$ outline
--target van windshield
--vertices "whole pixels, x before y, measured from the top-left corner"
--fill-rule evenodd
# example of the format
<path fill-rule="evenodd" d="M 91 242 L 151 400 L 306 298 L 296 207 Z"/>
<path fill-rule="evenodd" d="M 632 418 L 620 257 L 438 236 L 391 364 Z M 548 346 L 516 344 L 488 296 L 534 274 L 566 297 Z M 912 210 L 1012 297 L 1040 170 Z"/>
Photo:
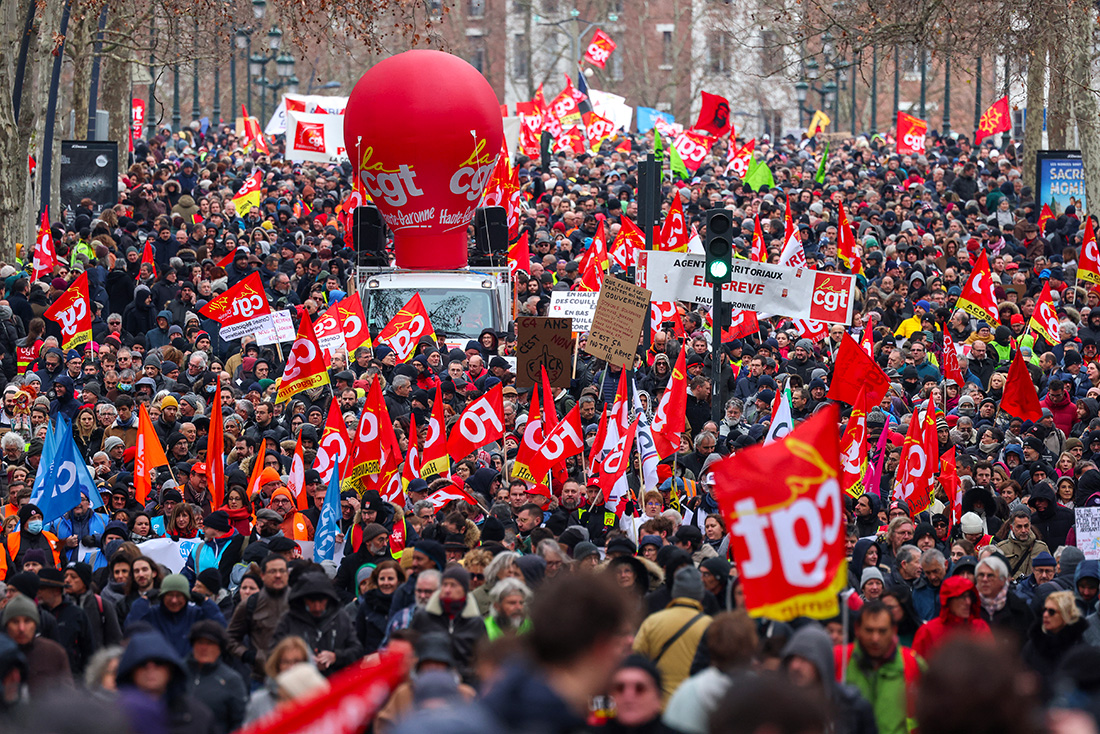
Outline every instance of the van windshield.
<path fill-rule="evenodd" d="M 375 289 L 364 292 L 364 309 L 372 336 L 376 336 L 390 320 L 415 294 L 419 294 L 428 313 L 437 337 L 455 340 L 476 340 L 484 328 L 500 328 L 494 323 L 492 301 L 495 291 L 484 289 L 472 289 L 459 291 L 439 289 Z"/>

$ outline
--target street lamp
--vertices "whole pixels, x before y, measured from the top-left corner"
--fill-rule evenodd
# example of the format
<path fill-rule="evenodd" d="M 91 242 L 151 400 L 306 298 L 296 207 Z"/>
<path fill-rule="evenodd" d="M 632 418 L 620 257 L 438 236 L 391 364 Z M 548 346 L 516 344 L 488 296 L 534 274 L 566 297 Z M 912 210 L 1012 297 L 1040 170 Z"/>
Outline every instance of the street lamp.
<path fill-rule="evenodd" d="M 280 90 L 285 89 L 292 94 L 297 92 L 299 80 L 294 74 L 295 60 L 290 54 L 281 54 L 275 59 L 276 74 L 279 81 L 270 81 L 262 76 L 256 81 L 262 88 L 271 90 L 273 103 Z M 266 108 L 265 103 L 262 107 L 262 118 L 266 119 Z M 266 94 L 262 94 L 262 99 L 266 101 Z"/>
<path fill-rule="evenodd" d="M 277 50 L 281 47 L 283 32 L 277 27 L 273 27 L 267 34 L 267 42 L 271 53 L 267 55 L 252 54 L 249 58 L 249 68 L 250 76 L 254 78 L 261 87 L 261 118 L 266 120 L 266 94 L 263 89 L 277 89 L 287 85 L 272 86 L 265 78 L 267 63 L 279 59 L 284 59 L 282 71 L 277 63 L 277 75 L 282 76 L 290 76 L 293 71 L 293 58 L 288 55 L 280 55 Z M 291 60 L 288 69 L 285 59 Z"/>
<path fill-rule="evenodd" d="M 799 80 L 794 86 L 798 106 L 799 120 L 799 127 L 804 127 L 804 108 L 810 86 L 806 81 Z"/>
<path fill-rule="evenodd" d="M 266 0 L 252 0 L 252 7 L 254 18 L 257 20 L 261 20 L 265 14 L 266 6 Z"/>

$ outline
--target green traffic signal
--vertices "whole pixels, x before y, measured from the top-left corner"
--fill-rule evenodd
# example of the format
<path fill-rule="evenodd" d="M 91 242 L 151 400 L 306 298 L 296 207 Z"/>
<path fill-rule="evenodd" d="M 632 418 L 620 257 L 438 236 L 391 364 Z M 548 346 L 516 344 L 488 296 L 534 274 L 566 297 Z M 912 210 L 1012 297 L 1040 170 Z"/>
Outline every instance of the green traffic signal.
<path fill-rule="evenodd" d="M 721 260 L 715 260 L 709 263 L 709 269 L 710 281 L 713 282 L 721 281 L 728 276 L 730 269 L 729 264 Z"/>

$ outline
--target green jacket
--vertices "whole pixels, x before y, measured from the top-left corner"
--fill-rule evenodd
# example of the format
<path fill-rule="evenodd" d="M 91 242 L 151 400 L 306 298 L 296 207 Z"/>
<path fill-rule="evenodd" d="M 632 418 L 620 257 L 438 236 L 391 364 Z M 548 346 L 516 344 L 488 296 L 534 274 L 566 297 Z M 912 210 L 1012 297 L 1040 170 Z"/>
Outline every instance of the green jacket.
<path fill-rule="evenodd" d="M 491 642 L 510 633 L 501 629 L 494 617 L 491 614 L 485 617 L 485 625 L 489 641 Z M 525 618 L 519 627 L 515 632 L 518 636 L 528 633 L 532 626 L 529 618 Z"/>
<path fill-rule="evenodd" d="M 919 677 L 924 668 L 924 661 L 907 647 L 898 646 L 891 661 L 875 669 L 857 644 L 845 646 L 847 657 L 847 683 L 857 687 L 873 708 L 879 734 L 908 734 L 916 730 L 915 701 Z M 834 648 L 836 668 L 838 680 L 842 671 L 841 662 L 842 647 Z"/>

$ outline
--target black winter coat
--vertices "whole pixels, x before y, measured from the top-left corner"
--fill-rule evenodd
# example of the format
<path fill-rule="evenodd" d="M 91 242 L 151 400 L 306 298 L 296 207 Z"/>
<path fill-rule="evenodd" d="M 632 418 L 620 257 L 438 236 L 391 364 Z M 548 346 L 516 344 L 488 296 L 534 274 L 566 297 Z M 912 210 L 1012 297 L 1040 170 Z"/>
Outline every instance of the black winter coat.
<path fill-rule="evenodd" d="M 356 623 L 356 632 L 363 649 L 363 654 L 369 654 L 378 650 L 381 645 L 385 635 L 393 598 L 393 594 L 385 594 L 378 588 L 368 590 L 359 602 Z"/>
<path fill-rule="evenodd" d="M 422 635 L 432 632 L 440 632 L 449 636 L 452 652 L 459 672 L 466 683 L 473 681 L 472 661 L 476 645 L 487 632 L 476 601 L 472 595 L 467 595 L 464 606 L 460 614 L 452 618 L 445 615 L 440 597 L 440 591 L 436 591 L 423 609 L 418 609 L 414 615 L 410 627 Z"/>
<path fill-rule="evenodd" d="M 362 657 L 362 651 L 352 621 L 344 611 L 340 599 L 329 580 L 321 574 L 312 573 L 306 575 L 291 591 L 288 601 L 289 607 L 279 622 L 272 638 L 272 647 L 288 635 L 302 637 L 315 655 L 326 651 L 335 653 L 335 662 L 322 673 L 331 675 Z M 305 602 L 308 597 L 326 596 L 329 600 L 325 613 L 318 617 L 312 616 L 306 608 Z"/>
<path fill-rule="evenodd" d="M 231 668 L 221 659 L 211 665 L 201 665 L 193 658 L 189 658 L 186 663 L 187 673 L 187 693 L 192 697 L 204 703 L 210 710 L 214 718 L 214 731 L 223 734 L 236 730 L 243 723 L 249 694 L 242 676 Z"/>

